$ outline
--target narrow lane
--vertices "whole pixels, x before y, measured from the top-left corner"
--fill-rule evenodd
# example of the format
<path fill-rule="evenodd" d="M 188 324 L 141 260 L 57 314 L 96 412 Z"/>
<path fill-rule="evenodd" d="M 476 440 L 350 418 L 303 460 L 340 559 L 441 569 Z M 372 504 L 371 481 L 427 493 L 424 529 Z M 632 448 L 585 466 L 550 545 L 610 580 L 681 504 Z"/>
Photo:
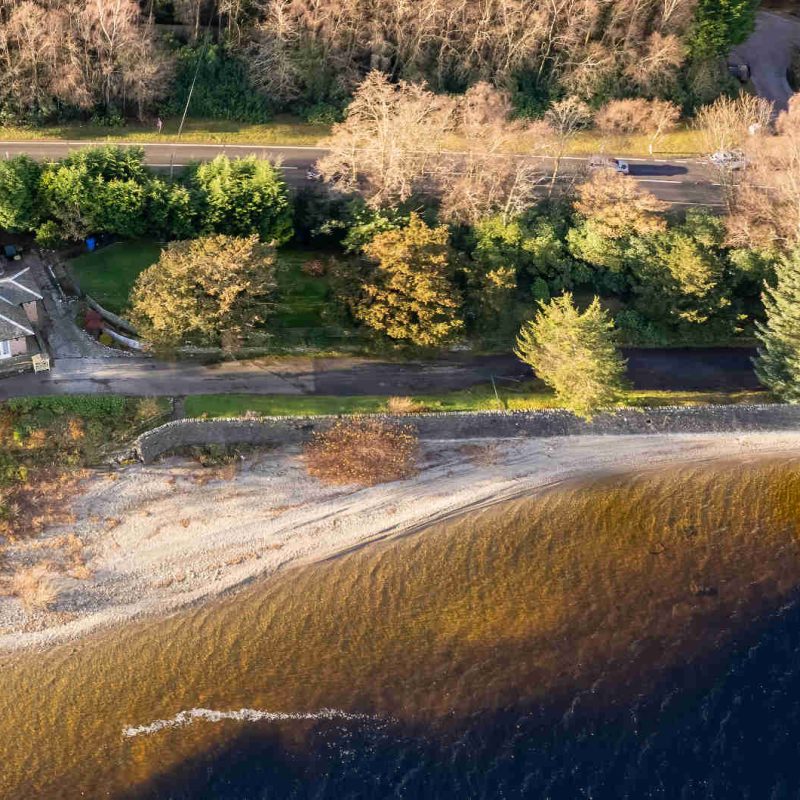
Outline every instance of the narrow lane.
<path fill-rule="evenodd" d="M 136 396 L 243 393 L 248 394 L 357 396 L 362 395 L 412 395 L 465 389 L 494 380 L 502 386 L 511 387 L 530 376 L 530 372 L 513 354 L 471 357 L 445 357 L 435 362 L 390 362 L 360 358 L 315 359 L 303 358 L 233 362 L 205 365 L 184 362 L 168 363 L 146 358 L 105 359 L 81 358 L 57 360 L 51 373 L 11 376 L 0 381 L 0 399 L 30 395 L 89 394 L 120 394 Z M 628 349 L 623 351 L 628 361 L 628 378 L 637 390 L 713 391 L 740 391 L 760 388 L 751 363 L 754 351 L 748 348 L 660 349 Z"/>

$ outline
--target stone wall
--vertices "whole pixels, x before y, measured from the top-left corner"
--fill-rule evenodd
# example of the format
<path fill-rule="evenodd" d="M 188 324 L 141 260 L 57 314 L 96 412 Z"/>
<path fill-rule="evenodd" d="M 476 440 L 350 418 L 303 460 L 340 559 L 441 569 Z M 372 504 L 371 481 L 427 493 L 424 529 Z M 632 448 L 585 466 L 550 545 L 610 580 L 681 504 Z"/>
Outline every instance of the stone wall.
<path fill-rule="evenodd" d="M 800 406 L 778 405 L 667 407 L 651 409 L 629 409 L 600 414 L 588 423 L 565 411 L 440 413 L 399 415 L 377 415 L 379 419 L 413 425 L 422 439 L 453 440 L 483 438 L 516 438 L 582 435 L 733 432 L 800 429 Z M 278 445 L 303 442 L 314 432 L 328 427 L 338 418 L 333 416 L 310 417 L 263 417 L 256 419 L 179 420 L 167 423 L 140 436 L 135 443 L 135 454 L 147 463 L 170 451 L 187 446 L 212 445 Z"/>

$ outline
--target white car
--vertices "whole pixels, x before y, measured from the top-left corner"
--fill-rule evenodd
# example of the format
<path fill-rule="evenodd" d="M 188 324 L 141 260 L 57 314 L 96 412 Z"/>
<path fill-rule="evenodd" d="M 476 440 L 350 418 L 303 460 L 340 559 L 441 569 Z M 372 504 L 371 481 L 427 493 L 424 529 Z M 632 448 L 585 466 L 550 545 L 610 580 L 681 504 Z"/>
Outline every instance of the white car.
<path fill-rule="evenodd" d="M 709 157 L 710 162 L 717 167 L 735 171 L 744 169 L 748 163 L 747 158 L 741 150 L 733 150 L 729 151 L 717 151 Z"/>
<path fill-rule="evenodd" d="M 630 171 L 629 162 L 620 159 L 601 156 L 595 156 L 588 159 L 588 167 L 590 171 L 595 171 L 603 169 L 609 169 L 613 170 L 617 173 L 624 175 L 629 175 Z"/>

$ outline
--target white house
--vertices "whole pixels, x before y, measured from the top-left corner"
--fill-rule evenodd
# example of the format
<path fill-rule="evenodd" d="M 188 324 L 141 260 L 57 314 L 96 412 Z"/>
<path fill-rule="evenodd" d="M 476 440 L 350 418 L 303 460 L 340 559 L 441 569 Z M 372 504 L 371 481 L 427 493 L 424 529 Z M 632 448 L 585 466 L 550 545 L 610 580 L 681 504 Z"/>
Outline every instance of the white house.
<path fill-rule="evenodd" d="M 40 315 L 39 303 L 43 298 L 28 267 L 3 270 L 0 265 L 0 361 L 38 351 L 37 345 L 27 337 L 35 337 L 34 326 L 39 323 Z"/>

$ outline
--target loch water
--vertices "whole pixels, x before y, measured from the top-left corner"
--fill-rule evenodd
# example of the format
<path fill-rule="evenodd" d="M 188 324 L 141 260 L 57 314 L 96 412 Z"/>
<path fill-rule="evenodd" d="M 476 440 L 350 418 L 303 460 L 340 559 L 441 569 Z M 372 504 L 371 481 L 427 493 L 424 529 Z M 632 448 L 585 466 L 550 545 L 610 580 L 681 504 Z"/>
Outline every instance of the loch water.
<path fill-rule="evenodd" d="M 0 799 L 71 798 L 612 798 L 795 798 L 800 789 L 800 458 L 712 462 L 564 484 L 283 574 L 166 618 L 127 624 L 45 652 L 0 656 Z"/>

